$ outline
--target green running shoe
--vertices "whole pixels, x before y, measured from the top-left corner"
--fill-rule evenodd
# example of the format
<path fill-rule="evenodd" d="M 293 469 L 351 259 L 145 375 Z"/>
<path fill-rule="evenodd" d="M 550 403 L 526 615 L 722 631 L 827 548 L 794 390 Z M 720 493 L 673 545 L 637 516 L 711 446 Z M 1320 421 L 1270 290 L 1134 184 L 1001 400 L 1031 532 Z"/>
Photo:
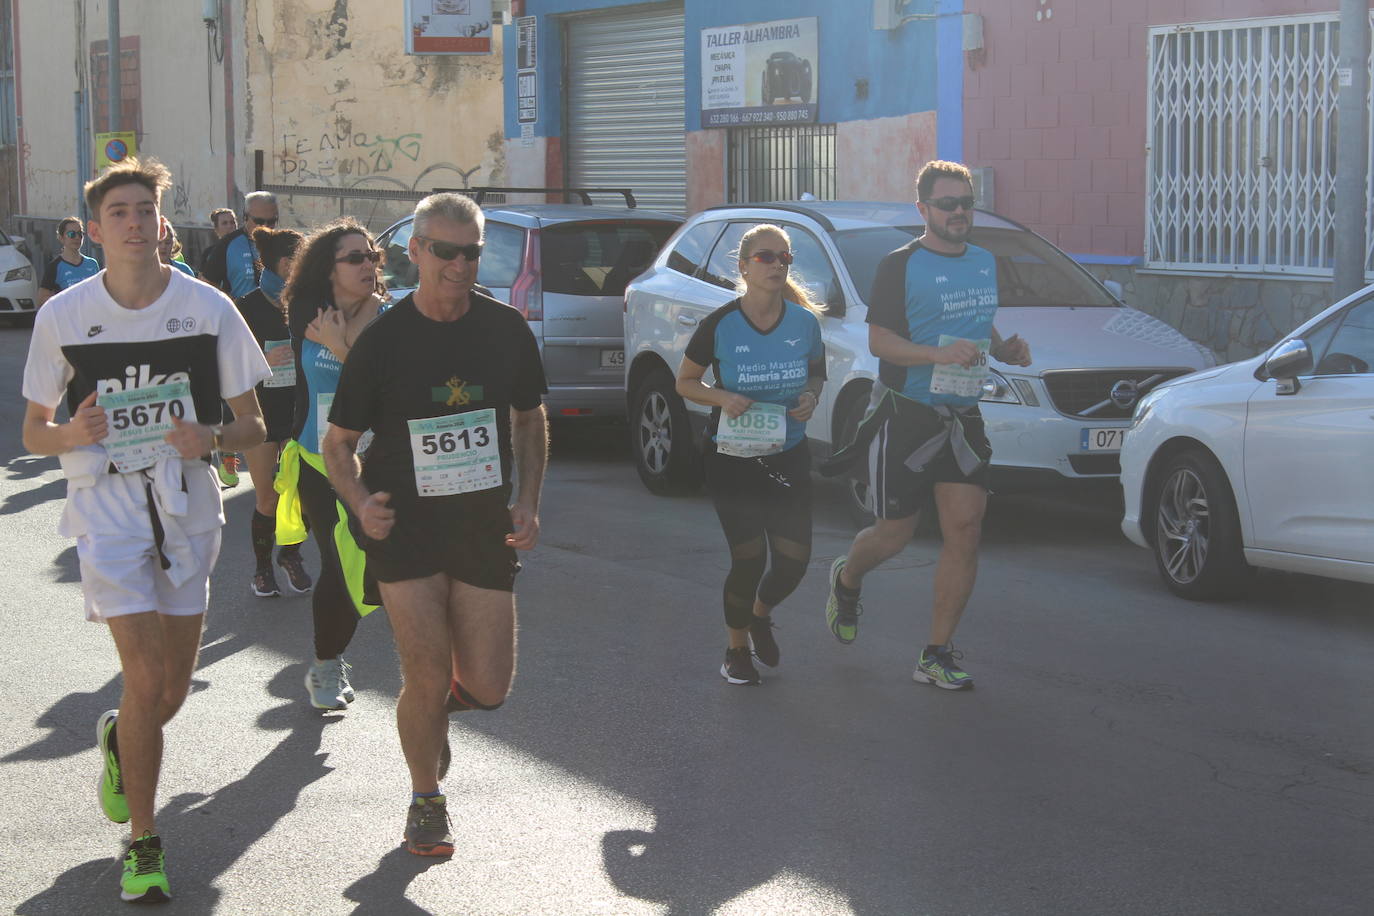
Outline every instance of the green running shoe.
<path fill-rule="evenodd" d="M 105 816 L 115 823 L 126 823 L 131 819 L 124 791 L 121 769 L 116 750 L 111 746 L 119 710 L 109 710 L 101 715 L 97 723 L 97 738 L 102 764 L 97 786 L 98 801 Z"/>
<path fill-rule="evenodd" d="M 945 646 L 932 651 L 923 649 L 919 657 L 916 669 L 913 673 L 913 680 L 919 683 L 932 684 L 943 689 L 952 690 L 971 689 L 974 685 L 974 679 L 956 664 L 956 660 L 963 658 L 962 653 L 953 650 L 951 646 Z"/>
<path fill-rule="evenodd" d="M 231 452 L 220 452 L 215 465 L 222 489 L 234 488 L 240 483 L 238 474 L 239 462 L 238 456 Z"/>
<path fill-rule="evenodd" d="M 124 857 L 121 881 L 121 899 L 127 902 L 144 903 L 161 903 L 171 899 L 169 885 L 165 870 L 165 858 L 160 839 L 156 834 L 146 833 L 131 843 Z"/>
<path fill-rule="evenodd" d="M 832 633 L 840 643 L 847 645 L 853 643 L 857 637 L 858 627 L 858 617 L 863 611 L 857 597 L 847 598 L 839 595 L 840 574 L 846 563 L 847 557 L 842 556 L 837 558 L 832 565 L 830 576 L 830 589 L 825 611 L 827 624 Z"/>

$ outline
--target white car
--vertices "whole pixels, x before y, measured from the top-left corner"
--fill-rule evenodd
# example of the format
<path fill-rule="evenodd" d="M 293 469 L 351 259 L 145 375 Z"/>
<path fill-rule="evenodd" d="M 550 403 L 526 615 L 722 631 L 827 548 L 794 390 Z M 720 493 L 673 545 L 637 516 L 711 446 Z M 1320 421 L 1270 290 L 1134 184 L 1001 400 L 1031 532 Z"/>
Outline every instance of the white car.
<path fill-rule="evenodd" d="M 1374 583 L 1374 336 L 1374 285 L 1323 311 L 1269 351 L 1251 359 L 1187 376 L 1157 387 L 1139 402 L 1121 456 L 1125 508 L 1122 529 L 1135 544 L 1152 549 L 1163 581 L 1176 595 L 1199 600 L 1231 593 L 1253 566 Z"/>
<path fill-rule="evenodd" d="M 867 406 L 879 361 L 869 353 L 865 303 L 880 259 L 923 233 L 923 219 L 914 204 L 818 201 L 735 205 L 708 209 L 689 218 L 645 273 L 629 284 L 625 296 L 626 390 L 634 456 L 641 479 L 652 492 L 690 492 L 699 480 L 698 436 L 708 409 L 684 402 L 674 391 L 674 378 L 691 335 L 700 319 L 735 297 L 736 251 L 743 232 L 764 221 L 784 226 L 792 239 L 793 271 L 828 308 L 822 324 L 829 377 L 807 431 L 815 457 L 822 458 L 849 441 Z M 1045 239 L 1013 221 L 979 211 L 971 240 L 997 257 L 1000 304 L 995 323 L 1004 338 L 1018 333 L 1032 347 L 1032 367 L 997 366 L 990 374 L 981 406 L 992 448 L 993 486 L 1050 484 L 1079 479 L 1115 479 L 1119 471 L 1118 454 L 1136 399 L 1162 381 L 1216 364 L 1211 353 L 1158 320 L 1123 305 L 1113 293 Z M 861 477 L 851 480 L 852 510 L 861 521 L 866 513 L 866 487 Z"/>
<path fill-rule="evenodd" d="M 14 241 L 0 230 L 0 317 L 14 317 L 30 323 L 36 311 L 37 278 L 30 260 L 16 246 Z"/>

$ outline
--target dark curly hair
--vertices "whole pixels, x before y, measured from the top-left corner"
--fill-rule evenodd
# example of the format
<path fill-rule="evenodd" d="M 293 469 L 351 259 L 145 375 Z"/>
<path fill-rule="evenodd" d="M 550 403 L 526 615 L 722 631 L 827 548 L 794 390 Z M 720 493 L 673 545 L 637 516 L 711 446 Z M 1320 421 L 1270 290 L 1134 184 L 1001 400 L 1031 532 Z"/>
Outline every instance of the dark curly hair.
<path fill-rule="evenodd" d="M 259 227 L 252 232 L 252 240 L 259 256 L 258 263 L 259 270 L 265 269 L 272 270 L 282 257 L 293 258 L 305 237 L 300 233 L 290 229 L 274 229 L 266 227 Z"/>
<path fill-rule="evenodd" d="M 375 241 L 366 228 L 352 218 L 342 217 L 317 229 L 305 238 L 295 257 L 282 297 L 287 312 L 289 329 L 293 338 L 303 338 L 305 329 L 321 307 L 333 306 L 331 273 L 334 271 L 339 242 L 343 237 L 354 234 L 363 236 L 371 247 Z M 379 262 L 377 272 L 377 293 L 384 296 L 384 291 Z"/>

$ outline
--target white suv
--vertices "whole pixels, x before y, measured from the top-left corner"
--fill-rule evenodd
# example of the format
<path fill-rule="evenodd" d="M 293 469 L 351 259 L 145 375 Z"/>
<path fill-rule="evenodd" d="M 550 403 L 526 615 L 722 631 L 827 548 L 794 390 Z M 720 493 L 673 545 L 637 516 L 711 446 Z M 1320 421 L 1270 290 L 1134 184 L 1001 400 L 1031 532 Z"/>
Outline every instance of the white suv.
<path fill-rule="evenodd" d="M 697 434 L 707 410 L 683 402 L 674 391 L 674 377 L 695 326 L 711 311 L 735 297 L 736 251 L 743 232 L 764 221 L 785 226 L 792 240 L 795 274 L 828 308 L 822 322 L 829 379 L 807 432 L 818 459 L 849 441 L 866 408 L 879 363 L 869 352 L 865 304 L 879 260 L 923 232 L 923 219 L 913 203 L 798 202 L 737 205 L 708 209 L 690 218 L 669 241 L 650 268 L 627 287 L 625 324 L 627 405 L 637 470 L 649 490 L 666 494 L 692 491 L 701 479 Z M 979 211 L 971 240 L 997 258 L 1000 307 L 995 324 L 1005 338 L 1017 333 L 1032 346 L 1034 364 L 1028 368 L 1002 367 L 992 373 L 981 405 L 993 450 L 993 486 L 1024 481 L 1033 485 L 1080 478 L 1117 478 L 1120 448 L 1136 400 L 1160 382 L 1216 364 L 1212 354 L 1154 318 L 1124 306 L 1113 293 L 1046 240 L 1013 221 Z M 863 479 L 851 480 L 855 514 L 862 517 L 868 496 Z"/>

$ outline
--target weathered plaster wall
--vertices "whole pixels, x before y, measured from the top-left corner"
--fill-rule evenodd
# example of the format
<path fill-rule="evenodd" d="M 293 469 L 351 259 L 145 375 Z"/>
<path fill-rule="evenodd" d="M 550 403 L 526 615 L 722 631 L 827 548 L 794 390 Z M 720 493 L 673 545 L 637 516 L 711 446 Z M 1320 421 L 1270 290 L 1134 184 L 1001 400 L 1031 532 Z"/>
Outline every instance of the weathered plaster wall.
<path fill-rule="evenodd" d="M 255 149 L 265 150 L 265 183 L 346 188 L 417 190 L 507 183 L 502 114 L 501 28 L 495 29 L 494 54 L 477 56 L 409 56 L 404 53 L 403 0 L 248 0 L 246 14 L 248 72 L 245 102 L 245 156 L 250 162 Z M 282 202 L 287 213 L 301 222 L 338 214 L 338 203 L 300 196 Z"/>
<path fill-rule="evenodd" d="M 199 3 L 167 3 L 162 0 L 121 0 L 121 36 L 138 36 L 140 48 L 140 85 L 143 116 L 139 153 L 160 158 L 173 172 L 175 185 L 164 201 L 164 209 L 176 223 L 205 223 L 209 209 L 224 205 L 223 81 L 221 65 L 210 55 Z M 74 4 L 49 0 L 18 0 L 18 40 L 21 46 L 23 131 L 20 167 L 27 197 L 27 215 L 56 219 L 78 211 L 78 183 L 93 175 L 78 176 L 75 106 L 77 57 L 88 63 L 91 42 L 106 39 L 107 5 L 103 0 L 87 1 L 84 34 L 80 34 Z"/>
<path fill-rule="evenodd" d="M 937 118 L 935 112 L 927 111 L 904 116 L 840 122 L 836 125 L 836 198 L 842 200 L 907 201 L 915 200 L 914 179 L 919 170 L 927 161 L 936 158 L 936 134 Z"/>

